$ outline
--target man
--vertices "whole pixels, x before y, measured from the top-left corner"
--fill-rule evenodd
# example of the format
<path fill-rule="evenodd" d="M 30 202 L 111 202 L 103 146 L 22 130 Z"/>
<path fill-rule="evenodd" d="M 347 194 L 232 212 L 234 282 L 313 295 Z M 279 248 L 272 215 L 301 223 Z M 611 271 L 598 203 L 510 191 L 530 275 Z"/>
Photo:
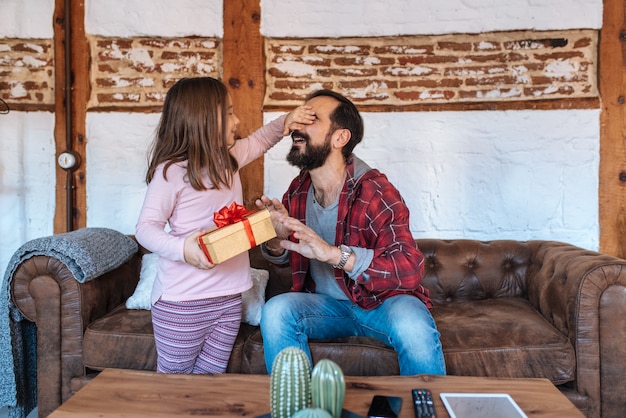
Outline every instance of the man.
<path fill-rule="evenodd" d="M 270 298 L 263 308 L 261 320 L 266 366 L 270 374 L 275 356 L 286 346 L 298 346 L 311 358 L 308 339 L 325 339 L 355 335 L 374 337 L 397 350 L 401 375 L 422 374 L 445 374 L 445 366 L 438 331 L 429 310 L 432 305 L 426 289 L 421 285 L 424 257 L 416 246 L 409 228 L 409 211 L 396 188 L 377 170 L 369 167 L 351 152 L 363 137 L 363 123 L 359 112 L 350 100 L 333 91 L 321 90 L 310 94 L 305 103 L 315 114 L 314 122 L 292 133 L 293 145 L 286 160 L 302 170 L 293 181 L 281 201 L 263 196 L 256 202 L 258 207 L 270 209 L 277 236 L 262 246 L 263 253 L 269 260 L 278 263 L 290 261 L 293 273 L 293 291 Z"/>

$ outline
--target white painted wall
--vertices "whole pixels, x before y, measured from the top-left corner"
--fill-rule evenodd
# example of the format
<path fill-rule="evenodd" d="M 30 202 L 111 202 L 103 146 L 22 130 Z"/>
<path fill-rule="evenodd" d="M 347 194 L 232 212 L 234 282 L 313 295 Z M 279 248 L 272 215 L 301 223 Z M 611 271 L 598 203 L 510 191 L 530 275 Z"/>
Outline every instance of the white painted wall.
<path fill-rule="evenodd" d="M 53 38 L 53 33 L 52 18 L 54 10 L 54 0 L 0 0 L 0 37 L 5 38 L 36 38 L 49 39 Z"/>
<path fill-rule="evenodd" d="M 90 112 L 87 118 L 87 136 L 89 140 L 87 148 L 88 171 L 87 182 L 87 209 L 88 227 L 112 227 L 121 231 L 134 234 L 136 222 L 142 205 L 146 187 L 145 178 L 147 167 L 147 153 L 161 114 L 125 113 L 98 113 Z"/>
<path fill-rule="evenodd" d="M 53 230 L 53 222 L 55 203 L 55 168 L 54 115 L 46 112 L 11 112 L 5 115 L 0 115 L 0 206 L 2 213 L 0 217 L 0 266 L 3 278 L 5 268 L 11 256 L 20 245 L 34 238 L 51 234 Z"/>
<path fill-rule="evenodd" d="M 0 114 L 0 212 L 0 282 L 2 284 L 6 267 L 13 253 L 24 243 L 31 239 L 53 233 L 53 223 L 55 203 L 55 169 L 54 114 L 47 112 L 22 112 L 10 111 L 9 114 Z M 52 18 L 54 7 L 54 0 L 0 0 L 0 38 L 53 38 Z M 0 51 L 0 61 L 4 58 Z"/>
<path fill-rule="evenodd" d="M 223 5 L 222 0 L 177 0 L 173 2 L 169 0 L 86 0 L 85 5 L 85 30 L 87 34 L 117 37 L 152 36 L 171 37 L 190 36 L 223 37 Z"/>
<path fill-rule="evenodd" d="M 599 237 L 598 206 L 599 110 L 536 111 L 477 112 L 365 113 L 366 138 L 356 150 L 365 161 L 387 173 L 406 198 L 412 213 L 412 229 L 416 237 L 495 239 L 499 238 L 560 240 L 597 250 Z M 262 32 L 267 37 L 360 36 L 461 33 L 519 29 L 552 30 L 601 27 L 602 0 L 391 0 L 384 2 L 312 0 L 261 0 Z M 54 169 L 53 114 L 13 112 L 0 116 L 0 206 L 4 215 L 1 222 L 0 267 L 3 271 L 12 253 L 28 239 L 52 233 L 54 209 Z M 87 119 L 87 226 L 106 226 L 132 234 L 145 189 L 146 149 L 160 115 L 89 112 Z M 223 32 L 221 0 L 180 0 L 175 3 L 163 0 L 86 0 L 86 33 L 108 36 L 221 36 Z M 51 38 L 54 0 L 0 0 L 0 37 Z M 289 145 L 285 140 L 267 156 L 265 177 L 266 193 L 279 197 L 295 172 L 283 161 Z"/>
<path fill-rule="evenodd" d="M 550 30 L 592 28 L 600 28 L 602 23 L 602 0 L 465 0 L 398 0 L 376 1 L 346 0 L 342 1 L 324 0 L 261 0 L 262 23 L 261 32 L 267 37 L 332 37 L 409 35 L 426 34 L 475 33 L 512 30 Z"/>
<path fill-rule="evenodd" d="M 380 169 L 401 192 L 411 210 L 411 229 L 416 238 L 529 239 L 557 239 L 597 250 L 599 237 L 598 218 L 599 110 L 569 110 L 538 111 L 518 111 L 363 113 L 365 128 L 364 141 L 355 148 L 355 153 L 373 167 Z M 265 156 L 265 193 L 272 197 L 281 197 L 297 170 L 284 160 L 290 146 L 290 140 L 281 142 Z M 265 114 L 267 122 L 279 114 Z"/>

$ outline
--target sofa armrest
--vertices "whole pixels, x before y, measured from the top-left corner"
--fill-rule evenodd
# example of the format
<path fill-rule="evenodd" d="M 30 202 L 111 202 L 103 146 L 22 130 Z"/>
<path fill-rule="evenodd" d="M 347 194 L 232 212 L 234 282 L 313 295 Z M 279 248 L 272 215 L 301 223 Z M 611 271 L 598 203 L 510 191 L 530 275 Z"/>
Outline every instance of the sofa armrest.
<path fill-rule="evenodd" d="M 10 292 L 12 301 L 24 317 L 35 324 L 37 329 L 37 368 L 38 404 L 39 416 L 46 416 L 71 396 L 70 383 L 73 378 L 83 376 L 87 373 L 82 360 L 82 345 L 84 331 L 91 322 L 101 317 L 126 300 L 133 292 L 138 282 L 141 263 L 140 251 L 119 267 L 85 283 L 79 283 L 65 265 L 56 258 L 49 256 L 34 256 L 24 261 L 16 268 L 11 284 Z"/>
<path fill-rule="evenodd" d="M 569 244 L 550 241 L 530 241 L 533 256 L 527 277 L 527 289 L 530 302 L 558 329 L 569 338 L 575 348 L 577 361 L 577 377 L 574 383 L 578 392 L 587 394 L 589 401 L 589 416 L 612 416 L 619 410 L 618 416 L 626 416 L 626 407 L 623 401 L 623 395 L 626 391 L 626 361 L 626 347 L 623 343 L 626 338 L 626 260 L 579 248 Z"/>

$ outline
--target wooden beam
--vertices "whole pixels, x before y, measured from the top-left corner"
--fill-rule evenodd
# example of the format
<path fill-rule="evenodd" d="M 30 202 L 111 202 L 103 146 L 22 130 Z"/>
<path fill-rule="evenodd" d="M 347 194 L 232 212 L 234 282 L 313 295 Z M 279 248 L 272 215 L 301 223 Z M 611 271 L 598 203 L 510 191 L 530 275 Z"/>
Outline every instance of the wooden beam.
<path fill-rule="evenodd" d="M 600 143 L 599 197 L 600 251 L 626 259 L 626 109 L 626 0 L 604 0 L 604 8 L 603 25 L 600 36 L 599 67 L 599 84 L 602 101 Z"/>
<path fill-rule="evenodd" d="M 399 106 L 397 105 L 370 104 L 364 105 L 357 103 L 356 104 L 360 111 L 365 112 L 433 112 L 450 111 L 454 112 L 471 111 L 533 110 L 587 109 L 596 109 L 600 107 L 600 99 L 596 97 L 592 98 L 583 98 L 567 99 L 526 101 L 478 102 L 430 104 L 419 104 Z M 292 111 L 294 106 L 288 106 L 264 105 L 264 111 L 274 111 L 287 112 Z"/>
<path fill-rule="evenodd" d="M 86 112 L 89 90 L 89 50 L 84 30 L 84 2 L 70 0 L 70 19 L 71 31 L 66 34 L 66 2 L 62 0 L 55 0 L 54 25 L 55 67 L 55 132 L 56 156 L 65 151 L 73 151 L 78 157 L 79 165 L 75 170 L 65 171 L 56 165 L 56 203 L 54 221 L 54 232 L 59 233 L 86 227 L 86 134 Z M 69 62 L 71 72 L 68 77 L 66 54 L 69 52 L 65 45 L 70 45 L 71 51 Z M 66 88 L 67 79 L 71 88 Z"/>
<path fill-rule="evenodd" d="M 239 135 L 244 137 L 263 125 L 263 103 L 265 91 L 263 39 L 260 32 L 260 0 L 230 0 L 223 2 L 224 12 L 223 65 L 223 79 L 229 88 L 233 101 L 235 112 L 240 120 Z M 263 193 L 264 179 L 263 157 L 241 169 L 240 173 L 243 185 L 244 205 L 249 208 L 254 208 L 254 200 Z"/>
<path fill-rule="evenodd" d="M 90 90 L 90 83 L 89 70 L 90 56 L 89 45 L 86 37 L 84 24 L 85 18 L 85 1 L 71 1 L 72 17 L 72 67 L 73 81 L 72 85 L 73 111 L 72 119 L 73 127 L 73 149 L 80 157 L 83 164 L 73 173 L 74 177 L 75 196 L 73 212 L 74 229 L 82 228 L 87 226 L 86 179 L 86 147 L 87 143 L 86 128 L 87 106 Z"/>
<path fill-rule="evenodd" d="M 64 87 L 65 81 L 65 4 L 64 0 L 56 0 L 54 14 L 54 49 L 55 93 L 55 103 L 54 107 L 55 121 L 54 136 L 55 140 L 56 158 L 66 148 L 66 134 L 67 130 L 66 123 L 65 91 Z M 67 204 L 65 187 L 67 180 L 66 172 L 60 168 L 57 163 L 56 171 L 55 209 L 54 222 L 54 233 L 66 232 L 66 222 Z"/>

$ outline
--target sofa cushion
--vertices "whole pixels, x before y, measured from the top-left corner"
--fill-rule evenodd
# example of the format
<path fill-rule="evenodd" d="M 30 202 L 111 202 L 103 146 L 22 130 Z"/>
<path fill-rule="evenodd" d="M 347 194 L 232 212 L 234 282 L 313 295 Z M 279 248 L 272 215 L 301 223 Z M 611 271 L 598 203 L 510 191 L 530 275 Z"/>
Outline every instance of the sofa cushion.
<path fill-rule="evenodd" d="M 432 313 L 440 333 L 448 374 L 453 375 L 502 377 L 513 378 L 547 378 L 556 385 L 575 380 L 576 357 L 574 349 L 567 337 L 560 333 L 523 298 L 497 298 L 477 301 L 455 302 L 437 305 L 433 308 Z"/>
<path fill-rule="evenodd" d="M 83 349 L 83 360 L 86 367 L 96 370 L 102 370 L 107 367 L 144 370 L 156 370 L 156 353 L 151 316 L 151 311 L 147 310 L 128 309 L 122 304 L 103 317 L 89 324 L 84 334 Z"/>
<path fill-rule="evenodd" d="M 146 310 L 128 309 L 122 304 L 103 317 L 91 323 L 84 334 L 83 349 L 83 361 L 85 366 L 94 370 L 102 370 L 106 368 L 118 368 L 144 370 L 156 370 L 157 357 L 150 311 Z M 231 354 L 228 371 L 234 373 L 243 373 L 240 360 L 244 342 L 249 338 L 247 337 L 259 328 L 243 323 L 242 324 Z"/>
<path fill-rule="evenodd" d="M 242 317 L 241 321 L 253 325 L 259 325 L 261 317 L 261 312 L 265 302 L 265 297 L 266 289 L 269 278 L 269 272 L 266 270 L 251 268 L 251 277 L 253 285 L 249 290 L 242 292 Z"/>
<path fill-rule="evenodd" d="M 350 336 L 352 337 L 339 338 L 328 340 L 310 340 L 309 345 L 314 364 L 321 359 L 328 359 L 334 361 L 341 367 L 344 374 L 352 376 L 372 376 L 399 375 L 399 369 L 396 353 L 392 348 L 373 338 Z M 246 336 L 241 359 L 241 369 L 243 373 L 260 374 L 267 374 L 265 365 L 262 336 L 258 327 Z"/>
<path fill-rule="evenodd" d="M 126 307 L 129 309 L 142 309 L 151 310 L 151 295 L 154 282 L 156 278 L 159 255 L 153 253 L 149 253 L 142 256 L 141 267 L 138 284 L 133 293 L 126 301 Z"/>

